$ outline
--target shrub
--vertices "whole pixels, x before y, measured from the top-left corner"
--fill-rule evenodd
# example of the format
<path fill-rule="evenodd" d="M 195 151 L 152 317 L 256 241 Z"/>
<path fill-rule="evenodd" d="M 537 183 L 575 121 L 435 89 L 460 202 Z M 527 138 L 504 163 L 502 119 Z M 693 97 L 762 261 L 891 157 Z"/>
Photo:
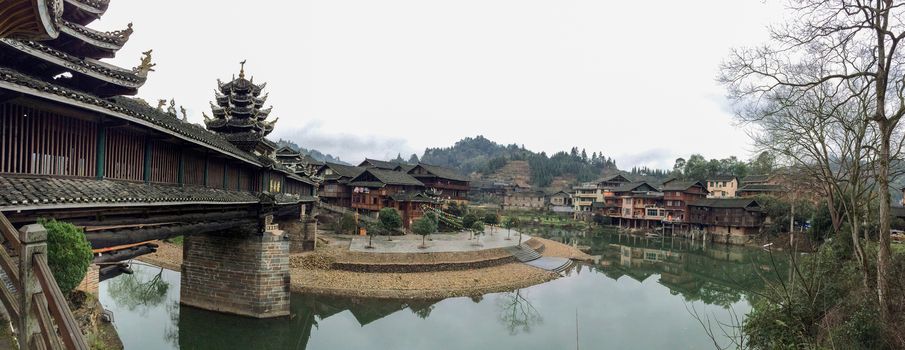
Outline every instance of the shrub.
<path fill-rule="evenodd" d="M 379 222 L 383 233 L 389 235 L 393 235 L 398 229 L 402 227 L 402 219 L 397 210 L 390 208 L 382 208 L 379 213 Z"/>
<path fill-rule="evenodd" d="M 338 234 L 354 234 L 356 227 L 356 223 L 354 215 L 347 213 L 334 223 L 334 231 Z"/>
<path fill-rule="evenodd" d="M 47 234 L 48 264 L 58 285 L 63 293 L 69 293 L 82 281 L 93 258 L 92 249 L 82 230 L 71 224 L 54 220 L 43 220 L 39 222 L 46 228 Z"/>

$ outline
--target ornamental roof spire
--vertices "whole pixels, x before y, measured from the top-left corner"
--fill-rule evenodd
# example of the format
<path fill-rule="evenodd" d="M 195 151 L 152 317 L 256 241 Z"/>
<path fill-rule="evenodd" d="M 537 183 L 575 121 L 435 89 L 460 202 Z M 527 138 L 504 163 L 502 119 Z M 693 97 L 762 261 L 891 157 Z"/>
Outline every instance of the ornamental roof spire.
<path fill-rule="evenodd" d="M 273 130 L 275 121 L 267 121 L 272 107 L 264 107 L 267 95 L 263 93 L 266 84 L 257 84 L 246 78 L 244 67 L 246 60 L 242 60 L 240 64 L 240 71 L 237 79 L 234 75 L 232 82 L 224 83 L 218 79 L 214 95 L 215 99 L 210 103 L 212 116 L 205 115 L 205 124 L 208 130 L 219 133 L 241 148 L 248 150 L 256 149 L 262 144 L 266 144 L 263 138 Z"/>

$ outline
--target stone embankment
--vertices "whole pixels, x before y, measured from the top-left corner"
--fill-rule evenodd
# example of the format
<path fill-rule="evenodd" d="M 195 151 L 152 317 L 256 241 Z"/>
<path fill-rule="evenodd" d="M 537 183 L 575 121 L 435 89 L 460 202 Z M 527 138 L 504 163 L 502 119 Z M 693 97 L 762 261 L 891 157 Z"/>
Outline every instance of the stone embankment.
<path fill-rule="evenodd" d="M 542 283 L 555 279 L 560 275 L 517 262 L 504 249 L 492 249 L 464 252 L 422 253 L 406 254 L 384 253 L 350 252 L 348 248 L 348 241 L 337 240 L 328 246 L 320 247 L 315 251 L 292 255 L 290 259 L 291 289 L 295 292 L 344 296 L 395 299 L 433 299 L 463 296 L 471 296 L 512 290 Z M 543 256 L 568 258 L 575 260 L 590 260 L 590 256 L 573 247 L 553 241 L 534 237 L 524 243 L 541 252 Z M 179 271 L 182 259 L 182 247 L 162 241 L 156 253 L 143 256 L 138 260 Z"/>

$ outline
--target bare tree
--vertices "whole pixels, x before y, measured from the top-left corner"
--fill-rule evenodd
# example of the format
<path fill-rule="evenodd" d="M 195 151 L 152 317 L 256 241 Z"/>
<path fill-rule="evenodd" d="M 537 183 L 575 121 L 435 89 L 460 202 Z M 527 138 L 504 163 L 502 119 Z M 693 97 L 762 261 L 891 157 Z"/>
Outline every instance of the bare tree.
<path fill-rule="evenodd" d="M 755 102 L 770 93 L 783 93 L 788 101 L 795 101 L 808 91 L 826 83 L 836 86 L 851 84 L 865 87 L 864 95 L 871 97 L 871 110 L 867 117 L 876 127 L 880 138 L 875 176 L 880 197 L 879 216 L 879 248 L 877 266 L 877 294 L 883 319 L 888 320 L 889 306 L 887 295 L 889 290 L 891 203 L 889 191 L 891 150 L 893 135 L 905 111 L 905 83 L 903 79 L 903 57 L 899 44 L 905 37 L 905 4 L 887 0 L 866 1 L 818 0 L 790 0 L 788 6 L 793 20 L 771 29 L 771 42 L 760 48 L 735 50 L 723 67 L 721 81 L 725 83 L 734 97 Z M 821 68 L 820 75 L 801 74 L 803 69 L 816 63 Z"/>
<path fill-rule="evenodd" d="M 861 268 L 864 286 L 868 287 L 870 273 L 861 242 L 862 217 L 875 192 L 868 171 L 873 167 L 878 141 L 872 125 L 866 117 L 869 110 L 868 99 L 863 94 L 865 88 L 854 85 L 839 86 L 823 83 L 798 95 L 792 100 L 786 98 L 790 95 L 778 91 L 767 95 L 768 103 L 740 111 L 739 116 L 743 121 L 757 125 L 757 131 L 752 132 L 752 137 L 759 148 L 779 156 L 781 161 L 790 168 L 790 179 L 802 193 L 808 193 L 811 188 L 825 201 L 829 211 L 834 232 L 839 234 L 843 225 L 847 225 L 850 230 L 856 258 Z M 817 73 L 821 67 L 811 66 L 806 70 Z"/>

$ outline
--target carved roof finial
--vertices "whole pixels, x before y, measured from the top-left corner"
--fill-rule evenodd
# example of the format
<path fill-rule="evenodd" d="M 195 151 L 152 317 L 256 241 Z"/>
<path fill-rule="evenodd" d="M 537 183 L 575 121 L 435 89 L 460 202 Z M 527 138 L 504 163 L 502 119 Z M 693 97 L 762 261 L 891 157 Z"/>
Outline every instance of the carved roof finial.
<path fill-rule="evenodd" d="M 182 115 L 182 120 L 187 122 L 187 112 L 183 105 L 182 107 L 180 104 L 180 111 Z"/>
<path fill-rule="evenodd" d="M 167 100 L 163 99 L 159 99 L 158 101 L 157 110 L 162 112 L 163 110 L 163 108 L 167 102 Z"/>
<path fill-rule="evenodd" d="M 149 50 L 142 53 L 143 55 L 139 66 L 133 68 L 133 71 L 137 73 L 142 76 L 146 76 L 149 71 L 154 71 L 153 67 L 157 65 L 151 62 L 152 59 L 151 54 L 154 50 Z"/>
<path fill-rule="evenodd" d="M 167 109 L 167 114 L 169 114 L 175 117 L 177 116 L 175 101 L 176 100 L 172 99 L 171 98 L 169 106 Z"/>
<path fill-rule="evenodd" d="M 244 66 L 247 60 L 244 60 L 240 62 L 240 70 L 239 77 L 240 79 L 244 78 L 245 75 L 244 70 Z"/>

